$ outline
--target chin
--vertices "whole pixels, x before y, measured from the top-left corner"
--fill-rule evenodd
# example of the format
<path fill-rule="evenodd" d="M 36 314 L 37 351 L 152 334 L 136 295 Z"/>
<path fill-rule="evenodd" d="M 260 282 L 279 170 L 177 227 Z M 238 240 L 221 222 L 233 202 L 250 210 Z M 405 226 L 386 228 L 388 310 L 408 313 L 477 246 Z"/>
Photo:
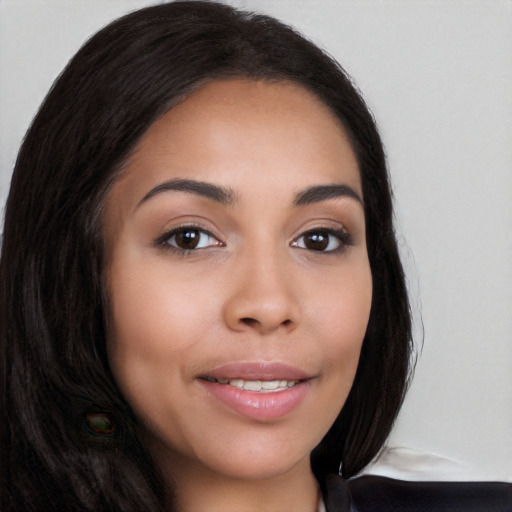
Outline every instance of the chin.
<path fill-rule="evenodd" d="M 253 453 L 240 454 L 240 456 L 234 455 L 227 455 L 220 460 L 205 464 L 216 474 L 236 480 L 253 481 L 273 480 L 291 473 L 298 468 L 303 468 L 304 465 L 310 466 L 309 458 L 310 454 L 300 457 L 290 457 L 285 454 L 273 453 L 261 453 L 263 454 Z"/>
<path fill-rule="evenodd" d="M 146 431 L 143 441 L 150 450 L 155 461 L 162 470 L 171 474 L 177 470 L 201 475 L 209 479 L 227 479 L 233 481 L 262 481 L 288 475 L 296 470 L 310 469 L 310 454 L 316 443 L 316 439 L 306 439 L 295 432 L 286 435 L 271 428 L 265 428 L 263 432 L 259 429 L 254 430 L 246 426 L 241 432 L 217 432 L 210 436 L 195 437 L 177 446 L 168 439 L 153 436 Z"/>

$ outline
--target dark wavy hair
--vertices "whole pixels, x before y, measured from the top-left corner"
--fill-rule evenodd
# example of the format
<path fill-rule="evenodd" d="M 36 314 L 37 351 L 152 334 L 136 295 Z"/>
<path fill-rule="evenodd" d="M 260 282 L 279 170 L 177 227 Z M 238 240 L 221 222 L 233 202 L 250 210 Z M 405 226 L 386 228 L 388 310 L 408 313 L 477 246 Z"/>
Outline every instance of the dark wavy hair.
<path fill-rule="evenodd" d="M 336 421 L 312 455 L 312 466 L 317 476 L 337 471 L 342 459 L 344 477 L 356 475 L 380 451 L 402 403 L 409 376 L 411 341 L 411 323 L 407 293 L 393 228 L 392 198 L 383 148 L 373 117 L 345 71 L 320 49 L 287 26 L 270 17 L 240 11 L 216 2 L 187 1 L 154 6 L 129 14 L 101 30 L 82 47 L 55 82 L 28 131 L 18 156 L 7 204 L 0 269 L 0 320 L 2 399 L 1 404 L 1 463 L 2 510 L 158 511 L 163 509 L 162 485 L 156 469 L 137 436 L 137 422 L 116 385 L 109 368 L 105 345 L 105 292 L 103 276 L 102 210 L 109 188 L 117 180 L 131 151 L 152 123 L 206 81 L 234 77 L 271 81 L 294 81 L 312 92 L 331 109 L 345 128 L 358 160 L 364 197 L 368 253 L 373 279 L 373 297 L 370 318 L 353 387 Z M 90 429 L 84 419 L 88 413 L 108 413 L 116 427 L 112 433 L 102 434 Z"/>

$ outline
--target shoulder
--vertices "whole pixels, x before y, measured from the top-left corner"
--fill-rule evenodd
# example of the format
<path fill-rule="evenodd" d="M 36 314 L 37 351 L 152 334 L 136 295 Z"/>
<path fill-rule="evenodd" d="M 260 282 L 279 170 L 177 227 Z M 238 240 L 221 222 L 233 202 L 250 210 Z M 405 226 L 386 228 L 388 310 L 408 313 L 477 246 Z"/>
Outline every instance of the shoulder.
<path fill-rule="evenodd" d="M 325 479 L 324 496 L 327 512 L 508 512 L 512 512 L 512 483 L 494 482 L 417 482 L 397 480 L 373 475 L 364 476 L 346 481 L 336 475 L 327 475 Z"/>

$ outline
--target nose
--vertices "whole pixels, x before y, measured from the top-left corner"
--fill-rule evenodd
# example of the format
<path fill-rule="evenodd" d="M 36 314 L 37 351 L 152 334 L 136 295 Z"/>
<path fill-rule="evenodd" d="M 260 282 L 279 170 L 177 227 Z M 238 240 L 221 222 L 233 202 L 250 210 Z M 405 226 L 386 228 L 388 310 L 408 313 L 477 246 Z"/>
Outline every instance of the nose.
<path fill-rule="evenodd" d="M 233 283 L 224 308 L 224 317 L 226 325 L 231 329 L 237 331 L 252 331 L 263 335 L 280 331 L 284 333 L 293 331 L 299 324 L 301 314 L 300 305 L 297 295 L 297 288 L 293 282 L 292 262 L 288 264 L 276 255 L 272 257 L 260 255 L 254 255 L 231 267 L 230 280 Z"/>

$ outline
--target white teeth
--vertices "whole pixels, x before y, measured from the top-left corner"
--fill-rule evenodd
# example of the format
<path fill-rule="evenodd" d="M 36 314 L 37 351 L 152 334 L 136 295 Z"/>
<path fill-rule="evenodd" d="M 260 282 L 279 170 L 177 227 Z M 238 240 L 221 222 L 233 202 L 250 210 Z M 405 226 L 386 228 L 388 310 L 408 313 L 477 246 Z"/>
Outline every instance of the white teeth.
<path fill-rule="evenodd" d="M 237 388 L 257 392 L 261 391 L 265 392 L 280 391 L 290 388 L 296 385 L 299 381 L 295 380 L 274 380 L 270 381 L 252 380 L 235 379 L 217 378 L 216 381 L 222 384 L 228 384 Z"/>
<path fill-rule="evenodd" d="M 262 387 L 262 382 L 260 381 L 246 381 L 243 386 L 243 389 L 253 391 L 261 391 Z"/>

